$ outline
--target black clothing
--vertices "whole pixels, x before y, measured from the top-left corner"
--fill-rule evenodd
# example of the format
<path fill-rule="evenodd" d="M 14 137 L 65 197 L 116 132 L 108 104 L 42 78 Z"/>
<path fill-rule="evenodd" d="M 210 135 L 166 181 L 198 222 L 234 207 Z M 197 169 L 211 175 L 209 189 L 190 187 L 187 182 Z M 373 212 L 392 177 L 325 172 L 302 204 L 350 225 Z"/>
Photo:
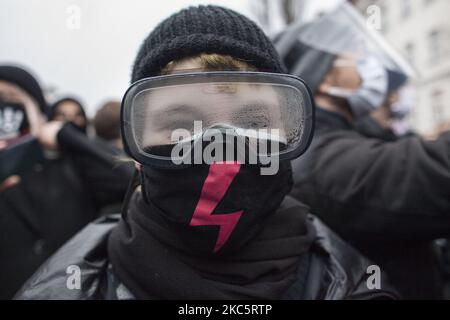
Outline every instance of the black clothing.
<path fill-rule="evenodd" d="M 448 237 L 450 233 L 450 133 L 443 134 L 436 142 L 426 142 L 417 137 L 404 138 L 395 142 L 386 142 L 375 139 L 369 139 L 354 131 L 352 126 L 343 117 L 318 108 L 316 116 L 316 135 L 310 148 L 302 158 L 293 162 L 294 180 L 293 196 L 311 207 L 312 211 L 339 234 L 373 260 L 390 275 L 393 284 L 397 286 L 405 298 L 439 298 L 440 289 L 436 280 L 435 262 L 430 248 L 432 240 Z"/>
<path fill-rule="evenodd" d="M 162 69 L 171 61 L 175 61 L 205 53 L 210 53 L 228 55 L 246 62 L 252 65 L 261 71 L 283 73 L 283 69 L 278 54 L 270 41 L 257 25 L 249 19 L 234 11 L 216 6 L 209 5 L 187 8 L 171 16 L 158 25 L 143 43 L 137 56 L 132 73 L 132 82 L 145 78 L 159 75 Z M 219 64 L 216 71 L 226 71 Z"/>
<path fill-rule="evenodd" d="M 132 299 L 140 295 L 133 292 L 123 284 L 115 273 L 108 256 L 107 243 L 111 230 L 118 226 L 119 216 L 108 216 L 100 219 L 86 228 L 56 253 L 24 286 L 16 296 L 17 299 Z M 307 222 L 315 231 L 316 236 L 307 254 L 300 259 L 297 279 L 293 279 L 292 285 L 278 298 L 283 299 L 303 299 L 307 300 L 318 299 L 334 300 L 349 299 L 396 299 L 397 296 L 383 277 L 381 283 L 381 290 L 369 290 L 366 283 L 367 277 L 367 268 L 371 263 L 337 237 L 316 218 L 308 215 Z M 163 291 L 158 294 L 166 297 L 178 297 L 225 298 L 233 296 L 244 298 L 249 297 L 243 285 L 242 292 L 238 292 L 240 286 L 230 284 L 229 288 L 236 288 L 220 295 L 220 289 L 210 287 L 212 296 L 206 297 L 202 290 L 205 283 L 217 283 L 219 279 L 206 279 L 205 274 L 191 269 L 189 272 L 187 263 L 180 274 L 171 269 L 163 270 L 161 274 L 155 274 L 154 281 L 157 286 L 158 279 L 165 280 L 173 276 L 172 281 L 179 280 L 183 285 L 174 291 Z M 66 268 L 70 265 L 80 266 L 81 272 L 81 290 L 69 290 L 66 285 L 67 279 Z M 165 251 L 160 251 L 162 262 L 154 258 L 154 263 L 162 266 L 173 261 L 180 265 L 179 254 L 169 247 L 165 247 Z M 297 205 L 292 199 L 283 208 L 293 210 Z M 184 286 L 185 281 L 194 279 L 201 280 L 188 287 Z M 297 250 L 280 246 L 281 256 L 291 250 Z M 232 272 L 231 267 L 234 263 L 229 261 L 230 270 L 226 270 L 226 265 L 221 266 L 221 271 Z M 244 268 L 239 268 L 245 277 L 252 277 L 251 272 L 247 273 Z M 268 265 L 273 264 L 273 271 L 277 273 L 276 262 L 267 261 Z M 152 253 L 163 249 L 146 246 Z M 249 255 L 248 265 L 259 264 L 263 261 L 253 262 Z M 299 214 L 306 209 L 298 207 Z M 261 289 L 260 295 L 263 297 L 265 289 Z M 272 250 L 268 255 L 276 255 Z M 159 283 L 167 287 L 168 283 Z M 261 258 L 263 251 L 258 251 Z M 255 268 L 256 272 L 264 269 Z M 134 258 L 145 259 L 140 256 Z"/>
<path fill-rule="evenodd" d="M 355 130 L 362 135 L 368 138 L 372 138 L 382 140 L 386 142 L 392 142 L 398 140 L 399 138 L 392 129 L 383 127 L 374 119 L 369 115 L 368 115 L 356 120 L 353 125 Z"/>
<path fill-rule="evenodd" d="M 74 129 L 69 125 L 65 125 L 59 134 L 59 145 L 66 151 L 53 160 L 47 159 L 35 165 L 32 171 L 24 174 L 19 185 L 0 193 L 0 262 L 0 299 L 10 299 L 13 295 L 41 264 L 69 239 L 87 224 L 98 216 L 98 211 L 105 205 L 122 200 L 125 194 L 129 177 L 120 170 L 106 165 L 109 154 L 104 155 L 105 161 L 101 162 L 85 151 L 73 147 L 77 137 L 99 152 L 99 145 L 93 146 L 86 136 Z"/>
<path fill-rule="evenodd" d="M 308 252 L 315 238 L 315 229 L 306 220 L 305 208 L 298 206 L 290 209 L 282 207 L 266 219 L 260 232 L 238 251 L 226 254 L 201 254 L 182 244 L 178 232 L 174 232 L 164 224 L 157 224 L 153 217 L 158 215 L 156 207 L 146 204 L 138 192 L 130 205 L 126 220 L 121 220 L 118 227 L 113 230 L 109 240 L 108 253 L 115 273 L 139 299 L 257 299 L 275 299 L 280 297 L 295 279 L 300 259 Z"/>
<path fill-rule="evenodd" d="M 67 157 L 71 158 L 80 177 L 87 189 L 91 199 L 97 211 L 102 211 L 106 206 L 109 212 L 112 206 L 119 208 L 125 196 L 129 182 L 134 172 L 134 163 L 127 161 L 125 162 L 120 160 L 124 155 L 123 151 L 109 145 L 105 142 L 99 139 L 90 139 L 76 129 L 73 124 L 67 123 L 58 134 L 58 140 L 61 150 Z M 110 213 L 117 213 L 121 210 L 119 210 Z"/>
<path fill-rule="evenodd" d="M 96 217 L 96 212 L 87 192 L 78 176 L 70 159 L 66 158 L 61 158 L 54 160 L 47 160 L 34 166 L 32 171 L 22 176 L 22 180 L 19 185 L 0 193 L 0 284 L 0 299 L 9 299 L 43 262 L 71 237 Z"/>
<path fill-rule="evenodd" d="M 151 167 L 143 166 L 141 172 L 141 184 L 144 198 L 148 206 L 147 211 L 154 213 L 148 217 L 153 220 L 151 226 L 166 229 L 169 233 L 177 235 L 177 244 L 171 244 L 192 254 L 221 255 L 238 250 L 250 239 L 256 234 L 265 222 L 266 217 L 275 212 L 292 187 L 292 173 L 290 161 L 280 161 L 278 173 L 271 175 L 261 175 L 261 167 L 254 165 L 231 163 L 217 163 L 210 165 L 193 165 L 183 169 L 155 169 Z M 163 237 L 160 231 L 152 233 L 157 237 Z M 166 243 L 168 239 L 158 239 Z"/>

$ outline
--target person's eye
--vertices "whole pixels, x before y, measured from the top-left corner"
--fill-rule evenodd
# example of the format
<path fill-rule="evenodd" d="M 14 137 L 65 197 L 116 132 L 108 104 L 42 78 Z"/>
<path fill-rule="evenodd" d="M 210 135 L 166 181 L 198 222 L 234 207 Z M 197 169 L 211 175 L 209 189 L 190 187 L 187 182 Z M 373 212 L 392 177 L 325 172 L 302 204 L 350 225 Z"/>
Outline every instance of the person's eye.
<path fill-rule="evenodd" d="M 242 109 L 234 114 L 234 125 L 244 128 L 253 129 L 263 129 L 271 127 L 271 119 L 269 115 L 268 108 L 264 104 L 256 103 L 248 103 L 243 105 Z"/>
<path fill-rule="evenodd" d="M 268 116 L 263 114 L 255 114 L 250 112 L 246 113 L 248 112 L 242 113 L 242 112 L 234 118 L 234 125 L 239 127 L 251 129 L 260 129 L 269 128 L 271 122 Z"/>
<path fill-rule="evenodd" d="M 261 129 L 268 128 L 270 124 L 270 120 L 264 115 L 257 115 L 259 116 L 254 116 L 254 117 L 250 123 L 250 128 L 255 129 Z"/>

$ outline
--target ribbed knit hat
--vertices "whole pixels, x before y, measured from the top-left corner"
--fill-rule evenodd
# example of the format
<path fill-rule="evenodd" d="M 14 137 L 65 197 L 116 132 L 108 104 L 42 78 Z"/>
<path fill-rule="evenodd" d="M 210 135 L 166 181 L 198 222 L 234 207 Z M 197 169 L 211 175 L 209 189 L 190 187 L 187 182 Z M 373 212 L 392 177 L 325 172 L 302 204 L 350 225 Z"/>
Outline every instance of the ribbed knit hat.
<path fill-rule="evenodd" d="M 158 25 L 144 41 L 136 58 L 132 74 L 132 82 L 148 77 L 155 76 L 170 62 L 205 53 L 212 53 L 229 55 L 235 58 L 244 60 L 261 71 L 277 73 L 283 73 L 284 69 L 277 53 L 271 42 L 259 27 L 253 22 L 242 15 L 231 10 L 216 6 L 198 6 L 185 9 L 171 16 Z"/>

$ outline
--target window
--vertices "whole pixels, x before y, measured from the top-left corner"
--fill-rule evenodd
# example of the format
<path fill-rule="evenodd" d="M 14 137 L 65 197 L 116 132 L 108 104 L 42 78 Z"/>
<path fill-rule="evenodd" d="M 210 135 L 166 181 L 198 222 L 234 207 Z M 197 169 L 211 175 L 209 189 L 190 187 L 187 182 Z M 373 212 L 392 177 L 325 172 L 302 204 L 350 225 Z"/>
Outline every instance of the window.
<path fill-rule="evenodd" d="M 411 0 L 402 0 L 401 16 L 403 19 L 407 19 L 411 14 L 412 8 L 411 4 Z"/>
<path fill-rule="evenodd" d="M 406 58 L 407 58 L 409 63 L 414 66 L 416 61 L 415 60 L 415 48 L 414 44 L 410 43 L 409 43 L 405 46 L 405 50 Z"/>
<path fill-rule="evenodd" d="M 430 63 L 434 64 L 440 60 L 442 55 L 442 48 L 441 41 L 442 35 L 440 31 L 436 30 L 433 31 L 428 34 L 429 51 Z"/>
<path fill-rule="evenodd" d="M 380 4 L 381 23 L 382 24 L 381 28 L 383 33 L 387 33 L 389 30 L 389 23 L 387 6 L 383 4 Z"/>
<path fill-rule="evenodd" d="M 435 124 L 435 125 L 439 125 L 443 123 L 445 119 L 445 110 L 443 104 L 443 92 L 439 89 L 432 92 L 431 99 L 432 106 L 433 120 Z"/>

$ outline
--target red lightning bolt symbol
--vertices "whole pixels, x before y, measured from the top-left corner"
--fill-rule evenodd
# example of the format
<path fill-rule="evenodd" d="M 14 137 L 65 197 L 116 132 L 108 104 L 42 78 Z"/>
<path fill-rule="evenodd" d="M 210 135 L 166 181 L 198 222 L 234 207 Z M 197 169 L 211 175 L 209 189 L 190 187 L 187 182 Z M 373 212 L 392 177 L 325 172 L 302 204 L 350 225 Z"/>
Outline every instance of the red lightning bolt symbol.
<path fill-rule="evenodd" d="M 213 215 L 213 212 L 222 198 L 223 198 L 235 177 L 239 173 L 241 166 L 239 163 L 234 163 L 226 162 L 224 163 L 215 163 L 210 166 L 208 175 L 202 188 L 200 199 L 197 205 L 192 218 L 190 222 L 190 226 L 197 226 L 216 225 L 220 227 L 214 250 L 216 254 L 226 242 L 235 228 L 243 212 L 242 210 L 237 212 L 227 214 Z"/>

